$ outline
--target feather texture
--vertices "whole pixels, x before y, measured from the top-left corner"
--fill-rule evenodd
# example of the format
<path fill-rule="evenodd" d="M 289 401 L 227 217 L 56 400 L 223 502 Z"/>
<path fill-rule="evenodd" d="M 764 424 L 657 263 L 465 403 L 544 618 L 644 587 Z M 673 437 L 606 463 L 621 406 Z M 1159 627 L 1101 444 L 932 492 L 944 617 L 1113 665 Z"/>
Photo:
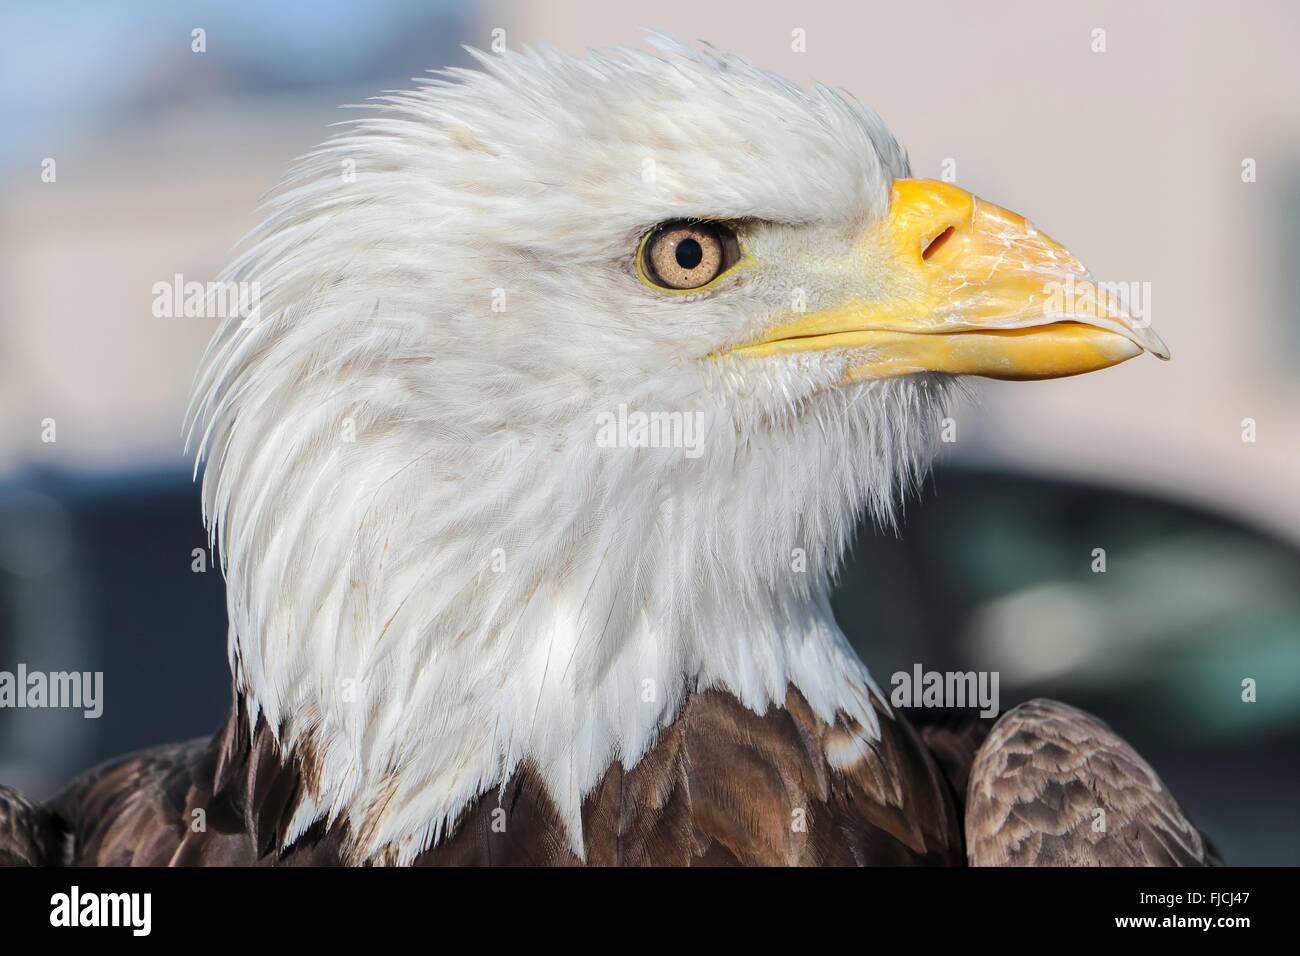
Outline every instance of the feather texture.
<path fill-rule="evenodd" d="M 965 824 L 970 864 L 981 866 L 1025 865 L 1038 866 L 1200 866 L 1212 861 L 1200 833 L 1192 826 L 1152 768 L 1102 721 L 1066 704 L 1042 699 L 1024 703 L 1006 714 L 991 731 L 971 769 Z"/>
<path fill-rule="evenodd" d="M 728 694 L 714 690 L 691 695 L 676 718 L 633 769 L 611 764 L 582 803 L 582 852 L 572 849 L 569 825 L 541 774 L 526 762 L 501 787 L 474 800 L 443 841 L 409 861 L 421 865 L 781 865 L 954 864 L 961 862 L 962 844 L 958 814 L 933 759 L 909 725 L 878 710 L 882 731 L 861 759 L 838 769 L 827 761 L 832 737 L 861 732 L 842 720 L 830 725 L 820 720 L 797 691 L 791 690 L 784 705 L 760 717 Z M 244 715 L 235 714 L 223 735 L 125 758 L 85 775 L 55 803 L 73 830 L 80 865 L 336 865 L 347 857 L 349 823 L 313 827 L 282 850 L 284 830 L 311 784 L 300 754 L 280 760 L 263 723 L 251 739 L 234 730 Z"/>

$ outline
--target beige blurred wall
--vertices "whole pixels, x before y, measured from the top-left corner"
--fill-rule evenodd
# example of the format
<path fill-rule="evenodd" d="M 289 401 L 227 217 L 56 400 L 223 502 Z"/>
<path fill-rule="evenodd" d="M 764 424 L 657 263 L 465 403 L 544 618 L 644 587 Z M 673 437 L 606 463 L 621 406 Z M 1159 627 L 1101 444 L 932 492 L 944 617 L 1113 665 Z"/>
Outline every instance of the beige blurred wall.
<path fill-rule="evenodd" d="M 152 308 L 154 284 L 180 273 L 187 280 L 208 281 L 221 271 L 240 237 L 255 224 L 258 199 L 278 180 L 286 163 L 318 140 L 326 124 L 339 119 L 333 110 L 293 101 L 206 103 L 202 109 L 164 113 L 148 122 L 56 153 L 56 181 L 42 182 L 40 168 L 11 172 L 0 195 L 0 418 L 0 472 L 25 465 L 115 469 L 183 465 L 181 430 L 189 389 L 199 357 L 218 321 L 211 318 L 155 318 Z M 43 441 L 45 420 L 55 421 L 55 442 Z"/>
<path fill-rule="evenodd" d="M 1300 510 L 1293 501 L 1300 441 L 1295 251 L 1282 245 L 1300 210 L 1300 118 L 1292 48 L 1300 30 L 1300 5 L 1279 3 L 1010 3 L 844 4 L 660 0 L 653 5 L 562 2 L 496 3 L 483 8 L 476 45 L 487 47 L 497 26 L 512 47 L 541 42 L 566 50 L 641 42 L 644 23 L 687 39 L 706 38 L 793 78 L 845 87 L 882 114 L 908 148 L 917 176 L 939 176 L 944 159 L 954 159 L 959 184 L 1024 214 L 1073 249 L 1102 279 L 1151 282 L 1154 323 L 1174 352 L 1168 365 L 1147 356 L 1092 377 L 1031 385 L 983 384 L 983 405 L 961 410 L 954 457 L 1105 480 L 1210 504 L 1300 539 Z M 153 318 L 151 286 L 177 272 L 198 280 L 215 276 L 254 219 L 255 204 L 291 159 L 325 136 L 340 114 L 317 96 L 309 100 L 232 101 L 161 115 L 142 127 L 116 131 L 60 157 L 57 184 L 42 184 L 38 173 L 5 177 L 0 194 L 0 472 L 25 464 L 124 467 L 181 463 L 180 426 L 191 376 L 215 320 Z M 1241 183 L 1242 157 L 1258 161 L 1258 183 Z M 1258 421 L 1258 442 L 1242 443 L 1241 420 Z M 40 442 L 44 418 L 57 421 L 58 443 Z M 1105 29 L 1107 52 L 1092 53 L 1093 29 Z M 790 50 L 794 29 L 806 30 L 807 52 Z M 359 94 L 341 90 L 335 102 L 356 102 Z M 438 63 L 410 63 L 411 75 Z"/>

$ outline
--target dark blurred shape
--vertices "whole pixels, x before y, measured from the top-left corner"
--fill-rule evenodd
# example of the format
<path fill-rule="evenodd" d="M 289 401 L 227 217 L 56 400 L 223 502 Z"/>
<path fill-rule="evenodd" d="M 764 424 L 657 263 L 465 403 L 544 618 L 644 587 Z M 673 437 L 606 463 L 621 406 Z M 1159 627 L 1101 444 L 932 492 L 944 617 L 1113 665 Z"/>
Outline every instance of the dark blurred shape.
<path fill-rule="evenodd" d="M 1003 710 L 1036 696 L 1053 697 L 1093 712 L 1130 740 L 1158 771 L 1194 821 L 1211 835 L 1229 864 L 1296 864 L 1300 858 L 1300 652 L 1300 551 L 1278 539 L 1225 518 L 1156 498 L 1039 478 L 948 468 L 940 470 L 920 502 L 912 502 L 897 536 L 863 531 L 844 570 L 834 602 L 838 618 L 886 694 L 892 674 L 920 664 L 928 671 L 998 671 Z M 1257 683 L 1257 702 L 1243 703 L 1243 680 Z"/>
<path fill-rule="evenodd" d="M 229 698 L 224 591 L 220 570 L 212 567 L 200 518 L 197 490 L 183 472 L 92 478 L 36 471 L 0 486 L 0 669 L 14 671 L 20 661 L 31 671 L 103 671 L 103 716 L 87 720 L 79 710 L 0 710 L 0 774 L 35 797 L 48 795 L 71 775 L 109 757 L 138 748 L 212 733 L 226 713 Z M 206 572 L 193 571 L 195 549 L 201 549 Z"/>

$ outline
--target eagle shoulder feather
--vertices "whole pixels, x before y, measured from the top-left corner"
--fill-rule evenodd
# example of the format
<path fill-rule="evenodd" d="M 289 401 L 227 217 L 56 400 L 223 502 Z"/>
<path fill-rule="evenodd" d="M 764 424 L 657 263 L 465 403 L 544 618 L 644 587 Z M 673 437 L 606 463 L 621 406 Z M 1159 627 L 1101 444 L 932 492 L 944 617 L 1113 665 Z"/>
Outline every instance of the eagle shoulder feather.
<path fill-rule="evenodd" d="M 0 784 L 0 866 L 34 866 L 55 865 L 62 861 L 64 843 L 64 829 L 57 815 L 33 803 L 13 789 Z"/>
<path fill-rule="evenodd" d="M 968 862 L 976 866 L 1198 866 L 1215 863 L 1202 837 L 1148 763 L 1106 724 L 1086 712 L 1052 700 L 1036 699 L 1017 706 L 998 721 L 979 750 L 970 771 L 965 814 Z"/>

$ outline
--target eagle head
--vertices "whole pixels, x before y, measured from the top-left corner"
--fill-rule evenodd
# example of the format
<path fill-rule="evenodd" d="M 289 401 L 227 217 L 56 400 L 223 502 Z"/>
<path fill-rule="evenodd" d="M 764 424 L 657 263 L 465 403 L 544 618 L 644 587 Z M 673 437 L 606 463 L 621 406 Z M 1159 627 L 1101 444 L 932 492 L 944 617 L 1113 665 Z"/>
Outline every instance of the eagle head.
<path fill-rule="evenodd" d="M 191 417 L 203 473 L 204 512 L 227 573 L 231 664 L 252 721 L 266 721 L 284 750 L 313 768 L 289 839 L 322 817 L 345 825 L 353 859 L 406 861 L 446 833 L 468 802 L 527 763 L 543 777 L 581 853 L 579 802 L 612 760 L 634 764 L 690 691 L 720 685 L 760 713 L 796 686 L 820 715 L 853 717 L 865 748 L 875 725 L 870 678 L 836 627 L 827 602 L 831 572 L 864 511 L 884 521 L 929 460 L 934 433 L 963 374 L 1025 380 L 1091 371 L 1164 346 L 1120 308 L 1064 308 L 1054 290 L 1091 282 L 1081 263 L 1023 219 L 949 184 L 911 180 L 905 155 L 876 115 L 824 86 L 806 91 L 737 57 L 656 40 L 657 49 L 571 57 L 545 52 L 478 55 L 480 71 L 452 69 L 377 101 L 371 113 L 297 163 L 271 201 L 266 218 L 225 278 L 256 287 L 256 310 L 225 322 L 202 361 Z"/>

